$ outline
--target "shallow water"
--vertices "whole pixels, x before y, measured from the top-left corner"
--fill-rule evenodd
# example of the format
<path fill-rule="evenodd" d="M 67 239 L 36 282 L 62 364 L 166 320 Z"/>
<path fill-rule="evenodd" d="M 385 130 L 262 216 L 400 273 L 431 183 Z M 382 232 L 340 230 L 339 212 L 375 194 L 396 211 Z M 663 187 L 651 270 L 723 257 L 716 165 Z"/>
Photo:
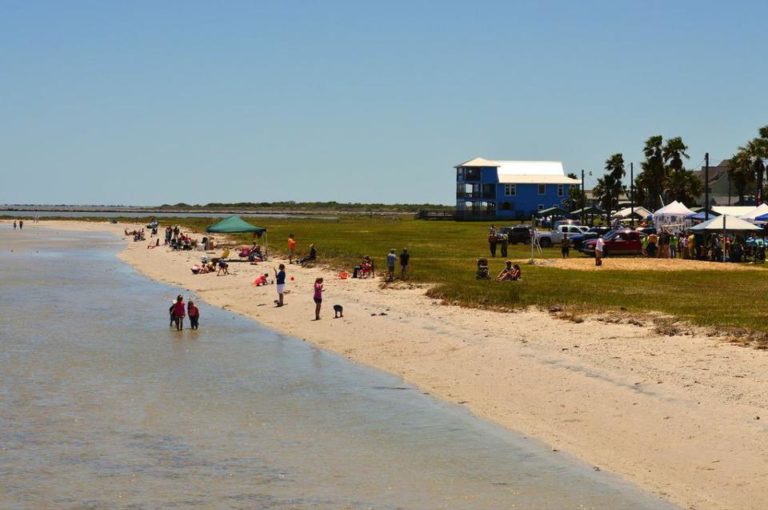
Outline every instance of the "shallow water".
<path fill-rule="evenodd" d="M 471 416 L 465 409 L 429 398 L 396 377 L 371 370 L 260 326 L 255 322 L 201 303 L 201 330 L 177 332 L 168 328 L 167 307 L 179 290 L 147 280 L 114 257 L 121 244 L 110 236 L 29 229 L 22 233 L 0 229 L 0 509 L 99 508 L 439 509 L 582 508 L 662 509 L 673 508 L 606 473 Z"/>

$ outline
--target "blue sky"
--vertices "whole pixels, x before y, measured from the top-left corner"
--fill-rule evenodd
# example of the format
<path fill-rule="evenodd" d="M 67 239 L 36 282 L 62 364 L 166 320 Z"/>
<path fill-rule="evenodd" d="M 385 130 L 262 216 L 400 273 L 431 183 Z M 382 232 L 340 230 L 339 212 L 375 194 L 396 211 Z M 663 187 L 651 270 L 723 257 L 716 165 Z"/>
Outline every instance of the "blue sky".
<path fill-rule="evenodd" d="M 609 155 L 619 152 L 639 164 L 643 142 L 650 135 L 681 136 L 690 148 L 689 168 L 700 166 L 707 150 L 715 163 L 731 154 L 768 122 L 768 68 L 761 53 L 768 40 L 768 2 L 653 1 L 549 1 L 491 2 L 415 1 L 162 1 L 0 1 L 0 203 L 45 203 L 152 204 L 298 200 L 453 203 L 455 190 L 453 165 L 471 158 L 562 160 L 568 171 L 591 170 L 596 179 Z"/>

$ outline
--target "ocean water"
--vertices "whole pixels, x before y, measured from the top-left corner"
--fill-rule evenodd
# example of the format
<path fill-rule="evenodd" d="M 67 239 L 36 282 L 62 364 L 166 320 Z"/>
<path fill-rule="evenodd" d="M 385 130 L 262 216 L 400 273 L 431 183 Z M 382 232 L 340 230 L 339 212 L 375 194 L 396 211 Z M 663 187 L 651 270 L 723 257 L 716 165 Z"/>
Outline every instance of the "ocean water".
<path fill-rule="evenodd" d="M 201 303 L 201 330 L 177 332 L 168 327 L 167 307 L 180 290 L 147 280 L 115 257 L 121 242 L 107 235 L 57 232 L 33 227 L 22 232 L 0 229 L 0 509 L 158 509 L 162 508 L 277 509 L 668 509 L 673 507 L 605 472 L 471 416 L 465 409 L 432 399 L 398 378 L 359 365 L 263 327 L 253 321 Z"/>

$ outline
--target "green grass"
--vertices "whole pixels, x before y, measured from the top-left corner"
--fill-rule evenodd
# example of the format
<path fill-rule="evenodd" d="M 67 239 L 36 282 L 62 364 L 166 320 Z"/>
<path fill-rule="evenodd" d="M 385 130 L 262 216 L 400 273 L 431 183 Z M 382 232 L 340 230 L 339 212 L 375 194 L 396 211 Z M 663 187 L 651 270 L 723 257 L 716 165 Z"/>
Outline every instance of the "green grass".
<path fill-rule="evenodd" d="M 317 246 L 320 262 L 349 270 L 366 254 L 375 258 L 379 270 L 383 269 L 386 253 L 393 247 L 398 253 L 406 246 L 411 254 L 412 279 L 417 282 L 435 284 L 429 294 L 435 298 L 472 307 L 512 308 L 561 305 L 579 313 L 624 309 L 635 312 L 664 312 L 699 325 L 723 327 L 745 327 L 753 330 L 768 331 L 768 324 L 761 297 L 768 295 L 768 273 L 761 271 L 717 271 L 717 264 L 714 271 L 575 271 L 523 265 L 523 282 L 477 281 L 474 277 L 477 257 L 489 255 L 486 237 L 490 223 L 412 220 L 407 218 L 367 217 L 343 217 L 336 221 L 312 219 L 263 219 L 262 223 L 268 230 L 270 252 L 285 252 L 288 233 L 295 234 L 300 252 L 304 252 L 312 241 Z M 528 245 L 510 245 L 508 259 L 527 259 L 531 256 Z M 212 221 L 200 218 L 184 218 L 177 222 L 201 232 Z M 560 256 L 558 248 L 548 248 L 536 257 L 552 258 Z M 492 275 L 501 270 L 503 259 L 490 259 Z M 250 244 L 250 236 L 239 237 L 244 244 Z M 572 250 L 572 257 L 583 256 Z"/>

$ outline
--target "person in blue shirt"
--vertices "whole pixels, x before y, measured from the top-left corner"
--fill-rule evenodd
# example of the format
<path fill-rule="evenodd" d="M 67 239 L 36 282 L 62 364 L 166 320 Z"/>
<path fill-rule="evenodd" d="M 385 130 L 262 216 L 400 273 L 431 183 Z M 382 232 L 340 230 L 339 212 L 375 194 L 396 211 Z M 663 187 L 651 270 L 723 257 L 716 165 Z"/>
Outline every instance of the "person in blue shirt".
<path fill-rule="evenodd" d="M 278 269 L 275 269 L 276 283 L 276 288 L 278 296 L 278 299 L 274 301 L 275 305 L 279 307 L 283 306 L 284 302 L 283 301 L 284 297 L 285 281 L 286 277 L 285 268 L 285 264 L 279 264 Z"/>
<path fill-rule="evenodd" d="M 391 249 L 387 256 L 388 275 L 387 280 L 392 281 L 394 280 L 394 276 L 395 266 L 397 259 L 397 257 L 395 249 Z"/>

